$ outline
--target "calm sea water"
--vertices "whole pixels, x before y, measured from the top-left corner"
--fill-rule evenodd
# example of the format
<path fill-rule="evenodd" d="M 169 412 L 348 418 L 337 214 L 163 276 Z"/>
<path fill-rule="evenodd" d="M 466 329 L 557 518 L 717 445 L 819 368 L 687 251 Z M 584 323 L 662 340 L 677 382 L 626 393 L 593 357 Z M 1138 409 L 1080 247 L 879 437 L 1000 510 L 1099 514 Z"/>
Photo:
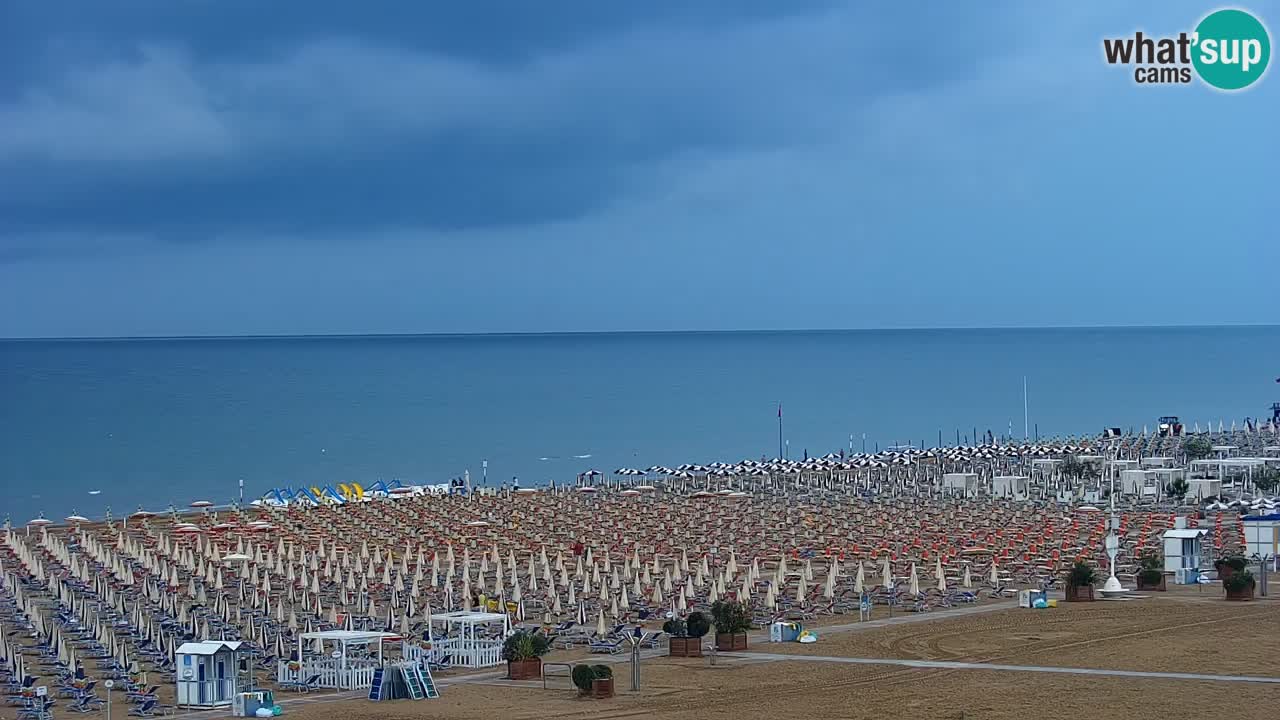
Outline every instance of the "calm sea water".
<path fill-rule="evenodd" d="M 1153 426 L 1159 414 L 1180 414 L 1187 422 L 1262 416 L 1278 393 L 1280 327 L 1242 328 L 903 331 L 193 340 L 0 342 L 0 513 L 22 523 L 41 510 L 58 519 L 74 509 L 91 516 L 207 499 L 230 502 L 242 477 L 252 498 L 279 484 L 325 484 L 393 478 L 440 483 L 469 469 L 478 483 L 486 458 L 491 485 L 518 475 L 524 485 L 570 479 L 583 470 L 776 456 L 780 400 L 792 458 L 850 447 L 873 449 L 900 443 L 954 443 L 957 434 L 1023 432 L 1023 375 L 1027 376 L 1032 434 L 1096 433 L 1104 426 Z"/>

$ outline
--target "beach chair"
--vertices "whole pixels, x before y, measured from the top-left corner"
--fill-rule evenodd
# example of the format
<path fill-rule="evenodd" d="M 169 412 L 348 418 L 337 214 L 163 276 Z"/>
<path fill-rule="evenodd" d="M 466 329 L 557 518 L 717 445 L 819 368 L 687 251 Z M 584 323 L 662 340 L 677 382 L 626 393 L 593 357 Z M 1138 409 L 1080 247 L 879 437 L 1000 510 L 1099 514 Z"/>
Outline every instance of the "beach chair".
<path fill-rule="evenodd" d="M 52 709 L 55 701 L 51 698 L 44 699 L 38 698 L 33 698 L 18 711 L 17 716 L 17 720 L 52 720 Z"/>
<path fill-rule="evenodd" d="M 639 643 L 642 648 L 655 649 L 661 647 L 661 642 L 665 633 L 662 631 L 645 632 Z"/>
<path fill-rule="evenodd" d="M 160 705 L 158 700 L 152 699 L 130 709 L 128 715 L 136 717 L 153 717 L 159 715 L 166 715 L 173 714 L 173 708 Z"/>
<path fill-rule="evenodd" d="M 279 683 L 280 690 L 290 690 L 302 693 L 307 693 L 314 689 L 317 689 L 320 676 L 318 673 L 310 676 L 304 681 L 287 681 Z"/>
<path fill-rule="evenodd" d="M 605 640 L 596 640 L 591 642 L 589 646 L 590 653 L 595 654 L 608 654 L 612 655 L 621 653 L 623 650 L 622 646 L 625 640 L 624 637 L 619 636 Z"/>

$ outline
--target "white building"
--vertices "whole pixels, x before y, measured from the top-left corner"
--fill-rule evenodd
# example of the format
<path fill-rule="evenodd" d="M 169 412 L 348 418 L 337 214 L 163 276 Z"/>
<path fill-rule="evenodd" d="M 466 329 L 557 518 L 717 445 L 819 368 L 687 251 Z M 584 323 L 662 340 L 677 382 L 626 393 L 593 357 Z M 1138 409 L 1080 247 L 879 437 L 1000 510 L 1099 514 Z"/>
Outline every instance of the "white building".
<path fill-rule="evenodd" d="M 239 669 L 241 643 L 224 641 L 187 642 L 176 649 L 176 703 L 183 707 L 210 708 L 229 706 L 236 695 L 248 684 L 241 681 Z"/>

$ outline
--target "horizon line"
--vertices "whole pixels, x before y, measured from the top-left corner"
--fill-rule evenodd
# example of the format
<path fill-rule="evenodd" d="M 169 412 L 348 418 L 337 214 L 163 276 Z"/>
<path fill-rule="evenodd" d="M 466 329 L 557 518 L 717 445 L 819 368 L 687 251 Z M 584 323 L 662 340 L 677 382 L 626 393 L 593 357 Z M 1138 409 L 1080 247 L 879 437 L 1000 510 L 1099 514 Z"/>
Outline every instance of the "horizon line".
<path fill-rule="evenodd" d="M 549 337 L 623 335 L 805 334 L 881 333 L 896 332 L 945 332 L 968 331 L 1120 330 L 1217 329 L 1280 328 L 1280 323 L 1227 323 L 1222 324 L 1060 325 L 1029 326 L 1023 325 L 991 326 L 946 326 L 924 327 L 915 326 L 846 328 L 812 328 L 772 329 L 764 328 L 655 330 L 651 329 L 548 331 L 471 332 L 329 333 L 206 335 L 44 336 L 0 336 L 0 342 L 85 342 L 132 341 L 307 340 L 340 339 L 450 338 Z"/>

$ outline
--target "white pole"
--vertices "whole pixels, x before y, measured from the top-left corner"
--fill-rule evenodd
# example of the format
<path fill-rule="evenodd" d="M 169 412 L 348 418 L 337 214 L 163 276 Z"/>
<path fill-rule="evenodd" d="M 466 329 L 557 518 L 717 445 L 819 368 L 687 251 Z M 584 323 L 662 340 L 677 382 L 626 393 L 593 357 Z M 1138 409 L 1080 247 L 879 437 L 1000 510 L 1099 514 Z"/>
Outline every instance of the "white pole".
<path fill-rule="evenodd" d="M 1029 418 L 1028 405 L 1027 382 L 1027 378 L 1024 374 L 1023 382 L 1024 388 L 1024 441 L 1029 439 Z"/>

